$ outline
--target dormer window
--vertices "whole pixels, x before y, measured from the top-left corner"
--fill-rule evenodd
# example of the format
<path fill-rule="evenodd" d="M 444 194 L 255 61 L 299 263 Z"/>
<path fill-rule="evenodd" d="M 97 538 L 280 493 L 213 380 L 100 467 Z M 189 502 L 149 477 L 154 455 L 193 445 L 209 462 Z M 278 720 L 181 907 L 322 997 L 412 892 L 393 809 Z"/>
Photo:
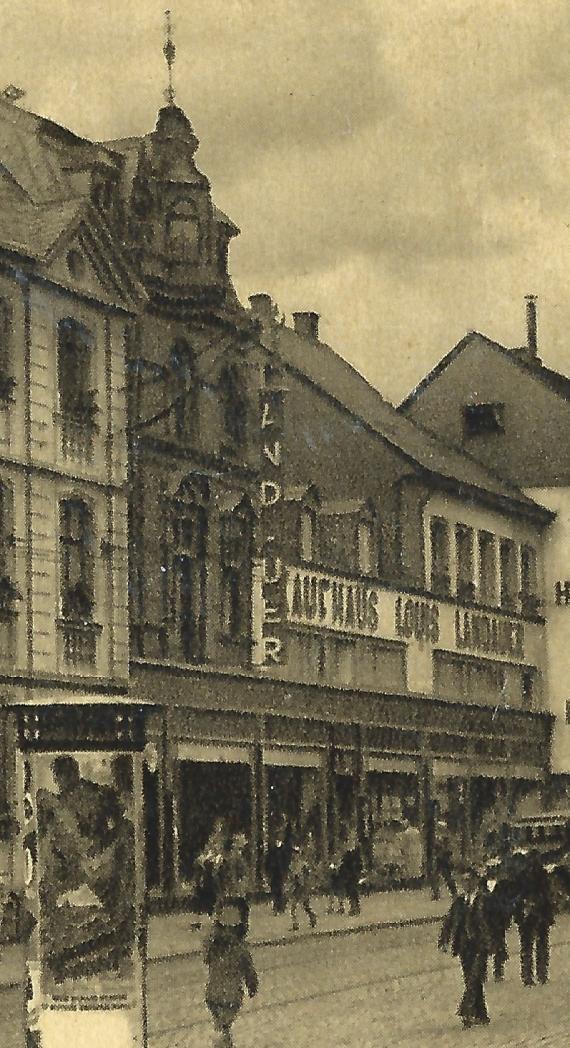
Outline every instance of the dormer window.
<path fill-rule="evenodd" d="M 480 403 L 465 405 L 463 409 L 463 424 L 464 436 L 470 438 L 486 435 L 504 433 L 504 403 Z"/>
<path fill-rule="evenodd" d="M 192 263 L 198 262 L 200 242 L 199 225 L 194 213 L 186 206 L 181 205 L 168 215 L 166 222 L 166 230 L 168 249 L 172 256 L 179 260 Z"/>

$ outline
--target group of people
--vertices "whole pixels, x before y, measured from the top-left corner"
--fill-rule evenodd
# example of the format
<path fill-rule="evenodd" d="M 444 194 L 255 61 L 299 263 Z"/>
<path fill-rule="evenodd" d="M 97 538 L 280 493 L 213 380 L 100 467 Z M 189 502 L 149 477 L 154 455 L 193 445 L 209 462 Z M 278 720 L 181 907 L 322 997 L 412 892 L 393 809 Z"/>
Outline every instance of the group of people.
<path fill-rule="evenodd" d="M 322 884 L 322 874 L 317 857 L 317 848 L 310 833 L 296 839 L 290 823 L 286 823 L 281 832 L 277 834 L 267 853 L 266 868 L 274 914 L 284 913 L 289 904 L 293 931 L 299 929 L 298 912 L 300 907 L 305 913 L 311 927 L 315 927 L 318 919 L 311 905 L 311 897 L 315 889 L 325 887 L 328 894 L 327 913 L 332 914 L 336 907 L 339 913 L 344 913 L 347 904 L 351 915 L 360 914 L 360 894 L 362 885 L 363 859 L 360 845 L 355 835 L 346 836 L 331 859 L 325 879 L 327 884 Z"/>
<path fill-rule="evenodd" d="M 451 906 L 443 922 L 438 943 L 440 949 L 450 952 L 460 960 L 464 984 L 464 992 L 457 1012 L 465 1027 L 489 1024 L 484 988 L 491 960 L 495 981 L 502 981 L 508 956 L 506 934 L 513 922 L 518 930 L 520 946 L 520 972 L 522 983 L 527 987 L 546 983 L 549 975 L 550 931 L 555 919 L 555 878 L 568 878 L 565 865 L 554 862 L 548 863 L 536 849 L 515 848 L 503 856 L 491 858 L 485 866 L 464 868 L 458 871 L 457 884 L 450 874 Z"/>

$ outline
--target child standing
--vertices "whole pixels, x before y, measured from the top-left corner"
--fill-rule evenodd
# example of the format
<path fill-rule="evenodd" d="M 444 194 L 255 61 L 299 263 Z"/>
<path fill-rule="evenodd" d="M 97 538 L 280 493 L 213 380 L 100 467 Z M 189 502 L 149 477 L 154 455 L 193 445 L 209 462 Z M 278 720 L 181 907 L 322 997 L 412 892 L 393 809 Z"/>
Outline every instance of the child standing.
<path fill-rule="evenodd" d="M 220 1034 L 219 1047 L 230 1048 L 233 1044 L 231 1028 L 243 1003 L 244 984 L 251 998 L 258 990 L 258 979 L 249 948 L 245 941 L 247 932 L 249 907 L 243 898 L 228 898 L 221 903 L 216 911 L 212 928 L 204 943 L 204 960 L 208 968 L 208 977 L 204 999 L 212 1016 L 215 1031 Z"/>

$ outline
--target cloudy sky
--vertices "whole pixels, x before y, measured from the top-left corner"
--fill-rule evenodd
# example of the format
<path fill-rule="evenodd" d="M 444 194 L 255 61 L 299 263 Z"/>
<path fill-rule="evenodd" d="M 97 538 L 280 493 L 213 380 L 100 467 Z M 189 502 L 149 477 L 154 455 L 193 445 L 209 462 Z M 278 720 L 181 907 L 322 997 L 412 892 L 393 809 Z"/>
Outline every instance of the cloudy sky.
<path fill-rule="evenodd" d="M 570 373 L 570 11 L 568 0 L 223 0 L 171 0 L 178 53 L 175 70 L 178 100 L 190 117 L 200 138 L 199 165 L 211 179 L 216 203 L 232 216 L 243 232 L 232 247 L 231 266 L 240 297 L 269 290 L 286 316 L 298 308 L 321 312 L 321 336 L 356 366 L 389 398 L 398 401 L 467 330 L 477 329 L 511 346 L 525 339 L 523 295 L 530 291 L 539 294 L 539 336 L 544 362 Z M 162 53 L 163 3 L 145 0 L 0 0 L 2 77 L 27 89 L 25 105 L 90 137 L 104 139 L 145 132 L 153 127 L 166 79 Z"/>

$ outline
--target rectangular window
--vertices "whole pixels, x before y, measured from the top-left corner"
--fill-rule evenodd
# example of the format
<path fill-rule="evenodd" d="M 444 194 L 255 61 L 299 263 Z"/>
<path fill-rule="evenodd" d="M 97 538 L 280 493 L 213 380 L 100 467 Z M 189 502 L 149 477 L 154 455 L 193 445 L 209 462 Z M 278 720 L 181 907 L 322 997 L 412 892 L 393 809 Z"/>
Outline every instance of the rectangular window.
<path fill-rule="evenodd" d="M 96 661 L 96 639 L 101 627 L 93 621 L 94 605 L 94 533 L 92 513 L 88 505 L 80 499 L 69 498 L 61 501 L 59 511 L 60 581 L 60 600 L 61 618 L 59 622 L 63 643 L 63 661 L 74 666 L 93 666 Z"/>
<path fill-rule="evenodd" d="M 518 560 L 516 543 L 510 539 L 501 539 L 499 548 L 500 566 L 500 603 L 502 608 L 508 611 L 516 608 L 518 600 Z"/>
<path fill-rule="evenodd" d="M 539 608 L 538 589 L 537 566 L 537 557 L 535 548 L 528 545 L 523 545 L 520 552 L 521 562 L 521 590 L 520 595 L 522 614 L 536 615 Z"/>
<path fill-rule="evenodd" d="M 462 524 L 457 524 L 456 529 L 457 580 L 457 595 L 459 600 L 469 602 L 475 600 L 474 567 L 474 534 L 473 529 Z"/>
<path fill-rule="evenodd" d="M 300 552 L 301 560 L 307 563 L 313 562 L 315 558 L 315 542 L 316 520 L 314 512 L 309 510 L 302 510 L 300 520 Z"/>
<path fill-rule="evenodd" d="M 504 433 L 504 403 L 482 403 L 465 405 L 463 409 L 463 429 L 465 437 L 470 438 L 484 435 Z"/>
<path fill-rule="evenodd" d="M 358 525 L 358 546 L 359 570 L 362 575 L 368 575 L 372 573 L 373 569 L 372 544 L 372 526 L 370 522 L 362 521 Z"/>
<path fill-rule="evenodd" d="M 252 521 L 247 509 L 238 508 L 231 512 L 223 514 L 221 520 L 221 622 L 224 639 L 236 641 L 249 639 L 249 631 L 250 588 L 252 545 Z"/>
<path fill-rule="evenodd" d="M 374 691 L 386 692 L 407 690 L 406 677 L 406 651 L 404 645 L 379 642 L 368 638 L 356 638 L 354 661 L 354 685 Z"/>
<path fill-rule="evenodd" d="M 478 534 L 479 556 L 479 599 L 482 604 L 495 606 L 497 602 L 497 546 L 494 535 L 486 531 L 480 531 Z"/>
<path fill-rule="evenodd" d="M 432 517 L 430 521 L 431 567 L 431 590 L 438 595 L 447 595 L 450 591 L 450 557 L 449 526 L 446 520 L 440 517 Z"/>
<path fill-rule="evenodd" d="M 73 318 L 63 318 L 58 325 L 58 346 L 57 361 L 59 408 L 61 423 L 62 450 L 65 458 L 91 460 L 93 448 L 93 438 L 98 429 L 97 420 L 98 408 L 96 391 L 91 387 L 92 363 L 95 341 L 93 333 Z"/>
<path fill-rule="evenodd" d="M 436 694 L 442 698 L 458 701 L 470 702 L 474 704 L 499 704 L 503 702 L 506 684 L 505 667 L 490 660 L 469 659 L 443 652 L 435 652 L 434 657 L 434 689 Z"/>
<path fill-rule="evenodd" d="M 566 724 L 570 726 L 570 699 L 567 699 L 566 702 L 565 712 L 566 714 Z"/>
<path fill-rule="evenodd" d="M 533 709 L 535 697 L 535 675 L 533 670 L 523 670 L 522 675 L 522 704 L 524 709 Z"/>

